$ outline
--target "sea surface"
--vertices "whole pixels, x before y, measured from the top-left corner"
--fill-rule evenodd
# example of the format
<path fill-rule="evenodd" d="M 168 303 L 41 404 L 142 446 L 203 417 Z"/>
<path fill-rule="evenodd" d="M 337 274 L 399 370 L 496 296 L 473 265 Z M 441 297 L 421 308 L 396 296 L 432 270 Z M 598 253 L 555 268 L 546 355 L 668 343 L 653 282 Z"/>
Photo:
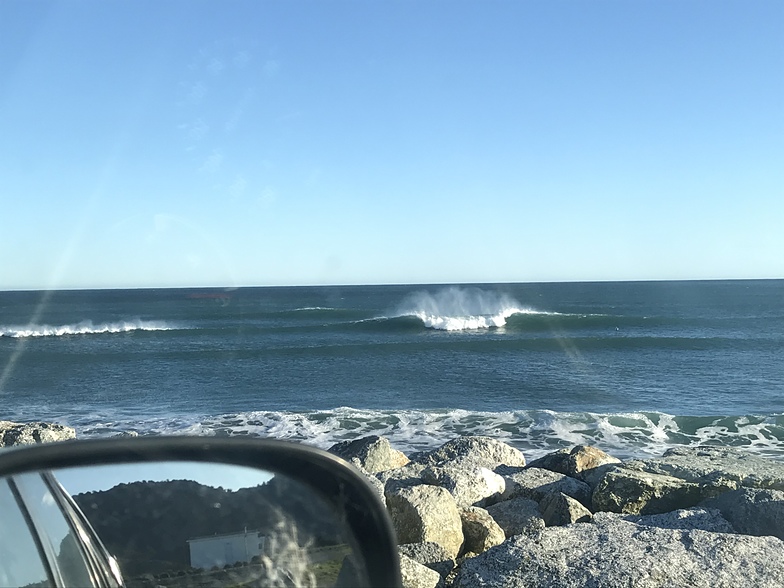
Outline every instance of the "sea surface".
<path fill-rule="evenodd" d="M 403 452 L 429 448 L 461 434 L 489 435 L 517 446 L 530 458 L 579 443 L 596 445 L 620 457 L 658 455 L 674 445 L 721 444 L 741 447 L 784 461 L 784 280 L 759 281 L 653 282 L 243 288 L 235 289 L 160 289 L 24 292 L 0 292 L 0 420 L 53 421 L 74 426 L 79 437 L 102 437 L 124 432 L 150 434 L 246 435 L 295 439 L 327 448 L 335 442 L 371 434 L 385 435 Z"/>

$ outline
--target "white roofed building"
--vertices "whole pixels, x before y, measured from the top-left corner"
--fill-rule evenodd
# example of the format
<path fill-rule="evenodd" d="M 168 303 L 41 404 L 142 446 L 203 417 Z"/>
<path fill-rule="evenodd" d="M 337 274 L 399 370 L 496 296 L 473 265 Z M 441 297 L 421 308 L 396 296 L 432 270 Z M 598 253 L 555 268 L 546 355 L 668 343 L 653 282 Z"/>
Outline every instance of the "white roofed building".
<path fill-rule="evenodd" d="M 240 562 L 250 562 L 254 556 L 260 556 L 264 550 L 265 538 L 259 531 L 245 531 L 237 533 L 201 537 L 188 540 L 190 555 L 190 565 L 194 568 L 210 569 L 214 566 L 222 567 Z"/>

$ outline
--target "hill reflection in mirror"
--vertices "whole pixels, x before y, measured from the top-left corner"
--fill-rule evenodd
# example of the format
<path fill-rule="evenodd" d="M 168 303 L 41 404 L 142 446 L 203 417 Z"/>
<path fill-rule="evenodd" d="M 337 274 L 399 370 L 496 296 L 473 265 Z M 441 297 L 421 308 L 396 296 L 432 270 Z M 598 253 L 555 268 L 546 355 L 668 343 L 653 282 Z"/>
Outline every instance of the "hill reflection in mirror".
<path fill-rule="evenodd" d="M 352 556 L 354 539 L 341 514 L 312 488 L 273 472 L 220 464 L 173 462 L 155 462 L 126 465 L 96 466 L 60 470 L 53 473 L 84 514 L 107 549 L 118 561 L 127 585 L 135 588 L 203 586 L 325 586 L 362 585 L 363 565 Z"/>

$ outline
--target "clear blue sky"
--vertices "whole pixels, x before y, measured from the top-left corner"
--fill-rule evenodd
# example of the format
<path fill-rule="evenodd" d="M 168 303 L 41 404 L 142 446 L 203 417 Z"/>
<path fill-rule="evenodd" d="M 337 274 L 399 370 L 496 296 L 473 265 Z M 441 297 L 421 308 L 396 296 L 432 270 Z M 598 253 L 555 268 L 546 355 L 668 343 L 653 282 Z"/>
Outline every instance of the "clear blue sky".
<path fill-rule="evenodd" d="M 784 1 L 351 1 L 66 1 L 6 0 L 0 3 L 0 289 L 239 285 L 468 282 L 784 277 Z"/>

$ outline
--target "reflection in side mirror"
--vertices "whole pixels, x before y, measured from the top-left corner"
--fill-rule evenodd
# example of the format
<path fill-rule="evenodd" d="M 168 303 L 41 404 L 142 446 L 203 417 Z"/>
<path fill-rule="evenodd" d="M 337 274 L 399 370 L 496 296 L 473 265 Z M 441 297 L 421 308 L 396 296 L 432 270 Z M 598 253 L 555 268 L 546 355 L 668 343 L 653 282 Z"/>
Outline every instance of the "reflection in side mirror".
<path fill-rule="evenodd" d="M 222 586 L 247 585 L 335 586 L 344 559 L 355 577 L 352 585 L 365 585 L 368 579 L 361 562 L 352 560 L 355 538 L 338 513 L 309 487 L 284 476 L 269 472 L 216 464 L 190 464 L 178 462 L 158 462 L 131 466 L 100 466 L 55 471 L 54 475 L 74 500 L 110 553 L 116 557 L 127 584 L 132 587 L 209 585 Z M 120 484 L 104 489 L 105 481 L 116 482 Z"/>
<path fill-rule="evenodd" d="M 400 585 L 395 543 L 382 506 L 373 503 L 373 491 L 345 465 L 317 450 L 273 442 L 221 440 L 169 439 L 173 446 L 161 453 L 168 439 L 140 439 L 66 443 L 58 445 L 20 449 L 0 454 L 0 500 L 3 508 L 18 511 L 14 530 L 9 527 L 12 517 L 0 518 L 0 583 L 6 585 L 45 586 L 127 586 L 137 588 L 251 586 L 361 586 Z M 251 447 L 264 469 L 225 463 L 218 455 L 234 446 L 239 454 Z M 85 444 L 99 450 L 92 463 L 77 445 Z M 20 467 L 22 453 L 28 454 L 28 466 Z M 384 559 L 386 569 L 383 578 L 377 565 Z M 290 451 L 288 455 L 271 456 L 276 451 Z M 21 532 L 29 540 L 20 542 L 17 538 Z M 196 443 L 202 444 L 194 462 Z M 232 461 L 248 461 L 248 454 Z M 130 447 L 135 452 L 120 455 Z M 369 504 L 359 504 L 371 496 Z"/>

